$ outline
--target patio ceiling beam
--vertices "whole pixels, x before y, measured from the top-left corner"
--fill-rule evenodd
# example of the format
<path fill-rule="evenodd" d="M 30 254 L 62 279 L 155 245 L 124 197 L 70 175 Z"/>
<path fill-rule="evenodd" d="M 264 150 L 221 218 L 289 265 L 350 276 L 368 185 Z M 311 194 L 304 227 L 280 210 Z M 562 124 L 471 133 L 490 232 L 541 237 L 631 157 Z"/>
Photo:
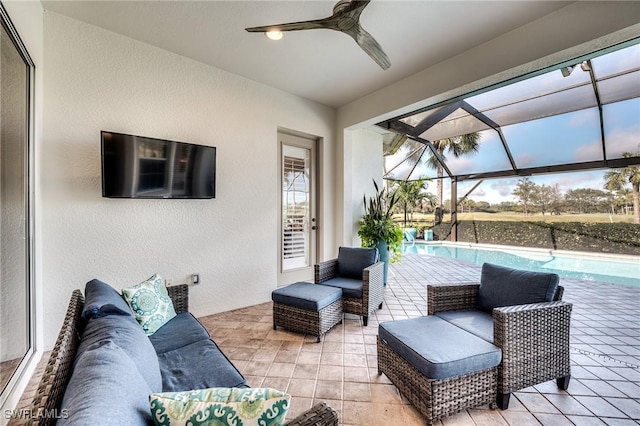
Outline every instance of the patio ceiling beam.
<path fill-rule="evenodd" d="M 513 170 L 507 170 L 468 174 L 458 175 L 455 177 L 460 181 L 481 179 L 523 176 L 521 177 L 554 173 L 579 171 L 612 168 L 622 168 L 635 165 L 640 165 L 640 157 L 629 157 L 627 158 L 620 158 L 609 160 L 601 160 L 579 163 L 572 163 L 519 169 L 516 174 Z"/>
<path fill-rule="evenodd" d="M 415 137 L 411 137 L 411 139 L 424 144 L 430 149 L 432 154 L 450 178 L 455 177 L 451 171 L 448 167 L 444 159 L 440 154 L 437 149 L 432 142 L 426 139 L 416 136 Z"/>
<path fill-rule="evenodd" d="M 444 106 L 440 108 L 435 112 L 427 116 L 414 127 L 415 135 L 418 136 L 422 134 L 429 129 L 438 123 L 461 107 L 464 102 L 463 100 L 460 100 Z"/>
<path fill-rule="evenodd" d="M 494 129 L 497 132 L 509 161 L 512 168 L 516 173 L 518 169 L 512 154 L 500 126 L 492 120 L 487 116 L 465 101 L 462 101 L 462 109 L 463 109 L 480 121 Z"/>
<path fill-rule="evenodd" d="M 595 74 L 591 60 L 587 60 L 581 63 L 581 69 L 589 73 L 590 78 L 592 87 L 594 92 L 597 103 L 599 114 L 600 127 L 602 150 L 603 159 L 606 161 L 607 159 L 606 146 L 604 124 L 603 111 L 603 107 Z"/>
<path fill-rule="evenodd" d="M 379 124 L 379 125 L 393 131 L 405 134 L 409 138 L 425 145 L 430 149 L 432 154 L 450 178 L 454 176 L 453 175 L 444 160 L 435 147 L 432 142 L 426 139 L 422 138 L 417 134 L 415 134 L 415 128 L 399 120 L 394 120 L 386 123 L 386 127 L 383 123 Z"/>

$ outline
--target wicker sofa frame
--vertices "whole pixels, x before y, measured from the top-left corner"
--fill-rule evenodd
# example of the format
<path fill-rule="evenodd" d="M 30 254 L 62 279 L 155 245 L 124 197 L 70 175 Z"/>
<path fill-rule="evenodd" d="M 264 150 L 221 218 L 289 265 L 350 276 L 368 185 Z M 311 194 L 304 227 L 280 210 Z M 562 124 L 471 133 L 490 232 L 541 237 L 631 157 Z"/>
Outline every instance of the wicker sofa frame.
<path fill-rule="evenodd" d="M 61 414 L 60 409 L 66 387 L 71 377 L 75 355 L 80 343 L 77 325 L 84 306 L 84 297 L 81 291 L 78 289 L 73 291 L 63 323 L 53 350 L 50 355 L 29 410 L 30 416 L 10 424 L 13 425 L 35 425 L 44 426 L 55 425 L 57 415 Z M 329 406 L 322 402 L 284 424 L 288 426 L 338 426 L 339 422 L 337 413 Z M 173 302 L 176 313 L 188 312 L 189 289 L 187 284 L 183 284 L 166 288 Z"/>
<path fill-rule="evenodd" d="M 426 419 L 427 424 L 431 425 L 438 420 L 469 408 L 495 403 L 495 395 L 497 376 L 497 366 L 463 375 L 439 380 L 427 377 L 397 353 L 382 339 L 378 336 L 377 343 L 378 373 L 386 375 L 399 390 L 416 408 Z"/>
<path fill-rule="evenodd" d="M 363 320 L 363 325 L 367 327 L 369 314 L 382 307 L 384 296 L 384 262 L 377 262 L 363 270 L 363 278 L 362 297 L 361 299 L 342 296 L 342 308 L 344 313 L 349 313 L 361 316 Z M 314 284 L 320 284 L 337 276 L 337 271 L 338 259 L 336 258 L 314 265 Z"/>
<path fill-rule="evenodd" d="M 498 368 L 497 396 L 496 401 L 499 408 L 504 409 L 508 408 L 510 394 L 515 391 L 544 382 L 555 379 L 559 389 L 567 390 L 570 378 L 570 319 L 572 304 L 562 301 L 564 287 L 558 286 L 553 302 L 540 303 L 493 308 L 494 344 L 502 349 L 502 361 Z M 427 285 L 428 316 L 439 312 L 477 309 L 479 283 L 466 283 L 465 284 Z"/>

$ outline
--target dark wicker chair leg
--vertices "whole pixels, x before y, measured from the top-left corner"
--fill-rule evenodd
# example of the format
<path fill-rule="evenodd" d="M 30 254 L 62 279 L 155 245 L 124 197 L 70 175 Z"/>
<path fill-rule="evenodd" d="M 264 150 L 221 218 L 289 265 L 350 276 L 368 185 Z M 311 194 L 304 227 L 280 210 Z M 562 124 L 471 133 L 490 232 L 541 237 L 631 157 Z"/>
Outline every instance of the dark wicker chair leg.
<path fill-rule="evenodd" d="M 570 379 L 571 376 L 569 375 L 562 377 L 556 379 L 557 385 L 560 390 L 567 390 L 569 385 Z"/>
<path fill-rule="evenodd" d="M 368 324 L 368 316 L 364 316 L 362 317 L 363 321 L 363 326 L 367 326 Z"/>
<path fill-rule="evenodd" d="M 498 407 L 502 410 L 507 410 L 509 405 L 510 393 L 503 394 L 503 393 L 498 392 L 496 402 Z"/>

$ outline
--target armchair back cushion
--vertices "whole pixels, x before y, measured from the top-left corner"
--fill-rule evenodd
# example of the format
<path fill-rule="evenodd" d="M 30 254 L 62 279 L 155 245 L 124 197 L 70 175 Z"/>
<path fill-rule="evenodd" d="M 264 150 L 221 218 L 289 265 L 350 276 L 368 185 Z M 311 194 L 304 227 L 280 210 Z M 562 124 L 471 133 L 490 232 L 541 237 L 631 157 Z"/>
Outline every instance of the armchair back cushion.
<path fill-rule="evenodd" d="M 478 305 L 480 309 L 490 312 L 497 307 L 547 302 L 553 301 L 559 282 L 558 274 L 518 270 L 501 266 L 486 263 L 482 265 L 481 280 L 478 295 Z"/>
<path fill-rule="evenodd" d="M 376 263 L 378 256 L 377 248 L 340 247 L 339 250 L 337 265 L 337 275 L 341 277 L 362 280 L 363 276 L 363 269 L 364 269 Z"/>

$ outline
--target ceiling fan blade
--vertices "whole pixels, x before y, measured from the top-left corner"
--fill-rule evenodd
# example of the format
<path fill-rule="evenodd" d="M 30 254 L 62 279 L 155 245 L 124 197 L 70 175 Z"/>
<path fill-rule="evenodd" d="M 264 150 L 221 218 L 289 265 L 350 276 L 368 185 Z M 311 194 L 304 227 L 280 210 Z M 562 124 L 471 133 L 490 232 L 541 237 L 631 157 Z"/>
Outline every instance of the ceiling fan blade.
<path fill-rule="evenodd" d="M 352 28 L 344 32 L 350 35 L 363 50 L 384 70 L 386 70 L 392 65 L 388 57 L 378 42 L 360 25 L 357 25 Z"/>
<path fill-rule="evenodd" d="M 325 18 L 323 19 L 288 23 L 278 24 L 256 27 L 246 28 L 246 31 L 251 32 L 285 31 L 291 31 L 315 29 L 326 29 L 324 28 L 334 29 L 331 22 L 333 18 Z"/>

